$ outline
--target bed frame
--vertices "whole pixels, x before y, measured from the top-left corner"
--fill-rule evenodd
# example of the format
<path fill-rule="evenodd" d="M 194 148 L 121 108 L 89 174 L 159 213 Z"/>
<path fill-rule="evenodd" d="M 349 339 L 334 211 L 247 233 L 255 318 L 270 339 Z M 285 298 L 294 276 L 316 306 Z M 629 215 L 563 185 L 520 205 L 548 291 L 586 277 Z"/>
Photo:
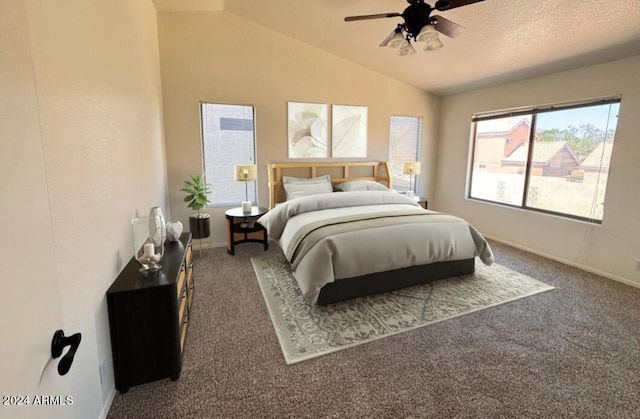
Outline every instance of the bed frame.
<path fill-rule="evenodd" d="M 365 180 L 371 180 L 379 182 L 391 189 L 392 184 L 389 166 L 387 162 L 361 162 L 330 162 L 314 163 L 310 162 L 292 163 L 278 163 L 268 164 L 269 208 L 273 209 L 276 204 L 286 200 L 282 178 L 284 176 L 290 176 L 304 178 L 310 178 L 319 176 L 330 175 L 333 186 L 346 181 Z"/>
<path fill-rule="evenodd" d="M 475 269 L 474 258 L 464 260 L 441 262 L 425 265 L 419 265 L 383 272 L 375 273 L 357 277 L 340 279 L 326 285 L 321 289 L 318 301 L 319 306 L 377 293 L 387 292 L 430 282 L 449 277 L 473 273 Z M 372 180 L 380 182 L 391 189 L 391 177 L 388 162 L 357 162 L 322 162 L 278 163 L 268 164 L 268 178 L 270 205 L 270 209 L 274 208 L 276 204 L 284 201 L 285 197 L 282 176 L 290 176 L 308 178 L 329 174 L 333 185 L 347 181 L 362 180 Z"/>
<path fill-rule="evenodd" d="M 474 259 L 466 259 L 457 261 L 441 262 L 425 265 L 420 265 L 345 279 L 338 279 L 334 282 L 326 284 L 321 290 L 317 304 L 322 305 L 368 295 L 392 291 L 417 285 L 429 283 L 444 278 L 472 273 L 475 271 Z"/>

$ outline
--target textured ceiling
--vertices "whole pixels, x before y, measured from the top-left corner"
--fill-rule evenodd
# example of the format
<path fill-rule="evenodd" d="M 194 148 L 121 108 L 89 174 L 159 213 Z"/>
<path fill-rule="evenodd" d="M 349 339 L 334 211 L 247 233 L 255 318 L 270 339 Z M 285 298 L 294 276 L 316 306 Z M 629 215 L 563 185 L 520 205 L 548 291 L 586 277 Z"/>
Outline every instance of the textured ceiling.
<path fill-rule="evenodd" d="M 488 0 L 443 12 L 436 13 L 465 27 L 465 32 L 454 40 L 441 35 L 444 48 L 429 53 L 417 48 L 416 54 L 405 57 L 398 56 L 395 49 L 378 47 L 379 43 L 403 20 L 399 17 L 349 22 L 344 22 L 344 16 L 394 12 L 401 12 L 409 4 L 404 0 L 225 0 L 154 0 L 157 10 L 225 10 L 380 73 L 438 95 L 444 95 L 531 77 L 640 54 L 640 0 Z"/>

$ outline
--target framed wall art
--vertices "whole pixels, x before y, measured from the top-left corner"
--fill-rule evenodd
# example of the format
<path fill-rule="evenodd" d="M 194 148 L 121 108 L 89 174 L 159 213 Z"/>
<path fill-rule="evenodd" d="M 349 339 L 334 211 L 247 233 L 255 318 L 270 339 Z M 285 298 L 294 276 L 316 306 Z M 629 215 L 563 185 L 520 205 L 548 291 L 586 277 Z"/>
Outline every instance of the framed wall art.
<path fill-rule="evenodd" d="M 328 153 L 327 129 L 328 119 L 328 105 L 324 104 L 295 102 L 287 102 L 288 114 L 288 158 L 328 158 Z"/>
<path fill-rule="evenodd" d="M 337 158 L 363 158 L 367 157 L 367 107 L 360 106 L 338 105 L 332 105 L 332 157 Z"/>

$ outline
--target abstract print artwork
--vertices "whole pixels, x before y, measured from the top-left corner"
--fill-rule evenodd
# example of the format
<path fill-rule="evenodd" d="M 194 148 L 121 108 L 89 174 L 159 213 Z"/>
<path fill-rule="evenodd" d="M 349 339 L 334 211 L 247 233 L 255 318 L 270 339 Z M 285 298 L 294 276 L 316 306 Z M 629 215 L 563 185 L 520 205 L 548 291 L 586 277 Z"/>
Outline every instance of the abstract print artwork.
<path fill-rule="evenodd" d="M 324 104 L 292 102 L 288 102 L 288 158 L 328 158 L 327 128 L 328 105 Z"/>
<path fill-rule="evenodd" d="M 341 158 L 350 158 L 367 157 L 367 107 L 358 106 L 336 105 L 332 105 L 332 157 Z"/>

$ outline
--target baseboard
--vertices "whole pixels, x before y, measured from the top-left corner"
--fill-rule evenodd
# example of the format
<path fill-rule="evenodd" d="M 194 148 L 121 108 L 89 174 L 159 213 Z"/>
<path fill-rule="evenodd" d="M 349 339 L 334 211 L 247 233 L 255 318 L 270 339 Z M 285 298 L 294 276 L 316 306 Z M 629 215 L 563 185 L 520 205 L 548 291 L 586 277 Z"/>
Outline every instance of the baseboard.
<path fill-rule="evenodd" d="M 220 247 L 224 247 L 226 246 L 226 242 L 214 243 L 211 241 L 207 239 L 192 239 L 192 243 L 194 250 L 197 249 L 206 249 Z"/>
<path fill-rule="evenodd" d="M 112 386 L 109 394 L 107 397 L 107 399 L 104 404 L 101 412 L 100 413 L 99 419 L 106 419 L 110 410 L 111 407 L 116 394 L 115 386 Z"/>
<path fill-rule="evenodd" d="M 549 254 L 536 250 L 492 236 L 484 234 L 483 235 L 488 239 L 534 254 L 583 270 L 600 276 L 638 288 L 640 288 L 640 283 L 635 281 L 605 272 L 580 264 Z"/>

